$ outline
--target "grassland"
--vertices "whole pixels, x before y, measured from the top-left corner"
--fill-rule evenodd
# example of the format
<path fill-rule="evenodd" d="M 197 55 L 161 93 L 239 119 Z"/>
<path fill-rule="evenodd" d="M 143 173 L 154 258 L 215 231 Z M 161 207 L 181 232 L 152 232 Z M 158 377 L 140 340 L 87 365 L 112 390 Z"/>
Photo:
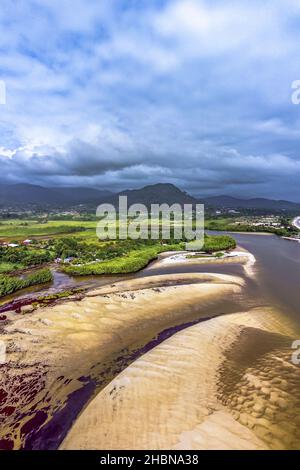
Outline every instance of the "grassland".
<path fill-rule="evenodd" d="M 95 232 L 96 222 L 60 221 L 50 221 L 42 223 L 39 221 L 9 219 L 0 223 L 0 240 L 5 241 L 20 241 L 29 238 L 35 238 L 57 236 L 68 234 L 74 234 L 88 232 L 88 236 Z"/>

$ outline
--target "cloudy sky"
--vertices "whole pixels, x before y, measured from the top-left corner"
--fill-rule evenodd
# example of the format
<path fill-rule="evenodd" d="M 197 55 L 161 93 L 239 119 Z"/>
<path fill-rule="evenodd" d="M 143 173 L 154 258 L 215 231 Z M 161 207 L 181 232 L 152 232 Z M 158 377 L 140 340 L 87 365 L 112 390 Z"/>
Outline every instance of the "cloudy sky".
<path fill-rule="evenodd" d="M 295 0 L 122 0 L 0 0 L 0 79 L 6 83 L 6 105 L 0 105 L 0 178 L 2 182 L 28 182 L 45 185 L 86 186 L 117 190 L 136 187 L 157 182 L 170 182 L 194 194 L 226 194 L 245 197 L 260 196 L 283 198 L 300 201 L 300 107 L 291 103 L 292 82 L 300 78 L 300 2 Z"/>

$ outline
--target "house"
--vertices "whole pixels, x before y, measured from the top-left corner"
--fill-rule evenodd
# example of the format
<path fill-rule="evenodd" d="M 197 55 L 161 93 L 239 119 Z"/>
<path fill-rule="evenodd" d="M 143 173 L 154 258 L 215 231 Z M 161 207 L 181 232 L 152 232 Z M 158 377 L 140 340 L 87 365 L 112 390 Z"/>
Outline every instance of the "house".
<path fill-rule="evenodd" d="M 13 243 L 8 243 L 7 246 L 10 247 L 14 247 L 12 248 L 19 247 L 19 244 Z"/>
<path fill-rule="evenodd" d="M 28 245 L 32 243 L 33 241 L 29 239 L 24 240 L 23 243 L 22 241 L 23 245 Z"/>

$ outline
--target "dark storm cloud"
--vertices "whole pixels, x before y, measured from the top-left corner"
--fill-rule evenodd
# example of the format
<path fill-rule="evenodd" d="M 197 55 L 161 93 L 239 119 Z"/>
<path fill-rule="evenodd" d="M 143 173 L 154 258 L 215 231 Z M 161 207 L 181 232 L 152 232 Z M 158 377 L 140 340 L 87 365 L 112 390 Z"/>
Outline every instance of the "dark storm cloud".
<path fill-rule="evenodd" d="M 121 1 L 98 2 L 78 0 L 30 0 L 13 7 L 10 1 L 4 0 L 0 16 L 0 22 L 3 33 L 0 37 L 2 72 L 7 88 L 7 104 L 0 107 L 0 164 L 2 181 L 25 181 L 47 185 L 85 185 L 119 190 L 157 182 L 171 182 L 188 191 L 206 194 L 223 193 L 248 196 L 259 195 L 300 200 L 298 185 L 300 173 L 299 139 L 300 135 L 300 108 L 291 104 L 291 83 L 300 77 L 298 53 L 300 14 L 299 3 L 293 0 L 277 0 L 261 2 L 186 0 L 176 1 L 142 1 L 131 5 Z"/>

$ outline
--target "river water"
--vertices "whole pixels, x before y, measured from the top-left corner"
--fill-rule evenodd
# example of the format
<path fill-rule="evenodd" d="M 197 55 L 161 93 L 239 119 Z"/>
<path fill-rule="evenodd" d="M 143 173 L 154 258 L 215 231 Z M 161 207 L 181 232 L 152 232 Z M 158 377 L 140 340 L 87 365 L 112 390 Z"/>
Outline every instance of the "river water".
<path fill-rule="evenodd" d="M 269 303 L 277 305 L 288 315 L 293 315 L 298 323 L 300 320 L 300 243 L 280 238 L 274 235 L 261 235 L 231 234 L 240 246 L 246 249 L 254 255 L 256 259 L 256 264 L 254 265 L 255 275 L 255 279 L 259 287 L 260 291 Z"/>

